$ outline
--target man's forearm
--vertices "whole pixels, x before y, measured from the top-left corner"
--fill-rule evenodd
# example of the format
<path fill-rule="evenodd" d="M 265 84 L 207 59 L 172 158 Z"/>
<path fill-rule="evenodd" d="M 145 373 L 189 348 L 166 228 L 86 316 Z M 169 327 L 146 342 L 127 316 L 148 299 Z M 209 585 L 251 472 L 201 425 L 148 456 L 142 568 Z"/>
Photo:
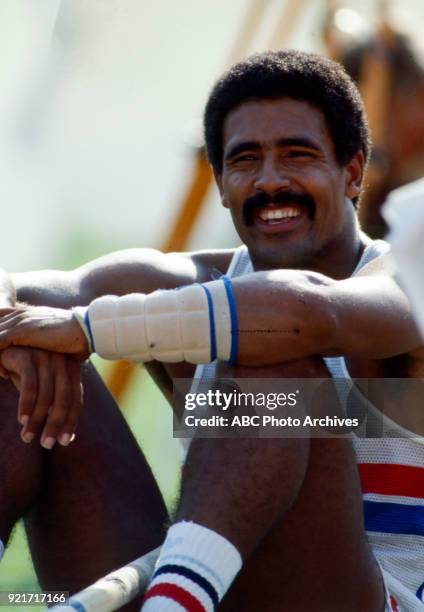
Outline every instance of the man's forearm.
<path fill-rule="evenodd" d="M 133 294 L 122 297 L 107 296 L 94 300 L 87 309 L 78 310 L 75 314 L 90 344 L 90 349 L 106 359 L 124 358 L 134 361 L 149 361 L 205 363 L 219 359 L 241 364 L 262 366 L 290 361 L 325 352 L 331 345 L 334 328 L 331 304 L 325 292 L 326 283 L 335 282 L 316 274 L 291 271 L 284 271 L 284 280 L 280 274 L 256 273 L 231 281 L 227 277 L 201 285 L 193 284 L 176 291 L 161 291 L 148 294 Z"/>
<path fill-rule="evenodd" d="M 238 364 L 248 366 L 265 366 L 277 364 L 325 353 L 330 350 L 333 340 L 335 328 L 334 313 L 327 291 L 328 284 L 335 282 L 319 274 L 300 271 L 285 270 L 268 273 L 259 273 L 233 279 L 233 290 L 237 306 L 238 328 Z"/>
<path fill-rule="evenodd" d="M 79 312 L 79 320 L 91 342 L 91 349 L 107 359 L 124 358 L 135 361 L 188 361 L 192 363 L 206 363 L 217 358 L 247 366 L 264 366 L 291 361 L 315 355 L 352 355 L 372 359 L 380 359 L 407 352 L 421 345 L 421 341 L 409 313 L 409 305 L 396 283 L 388 276 L 367 276 L 338 281 L 314 272 L 289 270 L 277 270 L 272 272 L 259 272 L 230 280 L 225 278 L 172 291 L 101 298 L 91 303 L 87 311 Z"/>

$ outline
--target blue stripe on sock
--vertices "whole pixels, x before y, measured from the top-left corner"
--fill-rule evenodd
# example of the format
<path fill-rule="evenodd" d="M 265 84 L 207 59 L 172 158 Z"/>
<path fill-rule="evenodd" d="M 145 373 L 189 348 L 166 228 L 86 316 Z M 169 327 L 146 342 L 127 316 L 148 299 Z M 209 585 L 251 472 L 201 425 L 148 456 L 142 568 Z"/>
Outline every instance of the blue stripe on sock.
<path fill-rule="evenodd" d="M 210 352 L 210 361 L 212 362 L 216 360 L 217 356 L 216 338 L 215 325 L 215 321 L 213 303 L 210 291 L 205 285 L 201 285 L 205 292 L 207 298 L 209 318 L 210 336 L 211 351 Z"/>
<path fill-rule="evenodd" d="M 218 594 L 212 584 L 205 578 L 189 568 L 181 565 L 171 564 L 159 567 L 157 571 L 154 574 L 152 580 L 159 575 L 166 573 L 172 573 L 186 577 L 202 588 L 210 598 L 215 608 L 218 606 L 219 602 Z"/>
<path fill-rule="evenodd" d="M 96 350 L 93 336 L 90 322 L 89 317 L 89 310 L 87 307 L 87 309 L 84 316 L 84 322 L 88 331 L 89 336 L 92 350 L 94 352 L 96 352 Z"/>
<path fill-rule="evenodd" d="M 406 534 L 424 536 L 424 506 L 410 505 L 381 502 L 376 502 L 365 500 L 364 504 L 365 529 L 368 531 L 373 531 L 385 533 Z"/>
<path fill-rule="evenodd" d="M 223 281 L 226 292 L 229 305 L 230 312 L 231 326 L 231 348 L 229 362 L 230 364 L 234 364 L 236 361 L 238 349 L 238 331 L 237 310 L 233 292 L 231 279 L 227 276 L 223 275 L 220 279 Z"/>
<path fill-rule="evenodd" d="M 225 591 L 225 587 L 223 582 L 219 575 L 215 572 L 207 565 L 199 561 L 193 557 L 189 555 L 181 554 L 168 554 L 161 558 L 161 562 L 179 560 L 188 562 L 196 565 L 211 576 L 221 588 L 222 593 L 226 592 Z"/>

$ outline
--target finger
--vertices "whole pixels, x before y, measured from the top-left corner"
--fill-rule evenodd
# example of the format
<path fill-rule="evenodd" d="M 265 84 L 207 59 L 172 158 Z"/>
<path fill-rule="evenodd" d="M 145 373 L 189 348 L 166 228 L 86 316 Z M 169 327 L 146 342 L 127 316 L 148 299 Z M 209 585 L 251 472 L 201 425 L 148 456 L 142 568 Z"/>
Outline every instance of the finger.
<path fill-rule="evenodd" d="M 12 345 L 17 345 L 21 344 L 22 332 L 25 331 L 24 326 L 25 322 L 22 313 L 14 314 L 9 317 L 6 317 L 7 320 L 0 320 L 0 350 L 4 349 Z"/>
<path fill-rule="evenodd" d="M 14 311 L 5 316 L 0 317 L 0 330 L 3 331 L 11 328 L 23 320 L 24 316 L 25 316 L 23 311 Z"/>
<path fill-rule="evenodd" d="M 55 377 L 51 376 L 50 357 L 48 353 L 41 351 L 34 352 L 34 360 L 38 382 L 37 397 L 34 409 L 23 432 L 25 441 L 32 434 L 31 440 L 39 433 L 48 415 L 49 409 L 53 401 L 55 391 L 54 387 L 55 383 Z"/>
<path fill-rule="evenodd" d="M 31 359 L 29 351 L 26 349 L 22 349 L 15 347 L 9 347 L 0 352 L 0 374 L 6 378 L 11 378 L 17 389 L 20 393 L 21 387 L 21 374 L 25 366 L 31 365 Z"/>
<path fill-rule="evenodd" d="M 50 357 L 55 379 L 53 400 L 50 407 L 46 423 L 41 436 L 41 443 L 44 448 L 51 449 L 54 445 L 58 436 L 62 429 L 67 417 L 72 401 L 72 388 L 66 365 L 66 361 L 64 356 L 53 352 Z"/>
<path fill-rule="evenodd" d="M 17 417 L 19 422 L 25 426 L 29 416 L 33 411 L 37 395 L 37 378 L 35 368 L 31 358 L 31 353 L 27 350 L 14 347 L 10 347 L 1 352 L 1 362 L 6 371 L 7 375 L 12 381 L 19 393 L 18 412 Z"/>
<path fill-rule="evenodd" d="M 14 312 L 16 310 L 15 307 L 3 307 L 1 308 L 0 309 L 0 317 L 2 317 Z"/>
<path fill-rule="evenodd" d="M 29 358 L 26 364 L 21 368 L 19 380 L 15 375 L 12 375 L 13 382 L 20 392 L 18 406 L 18 422 L 22 424 L 24 428 L 21 435 L 25 442 L 31 442 L 34 436 L 31 432 L 27 432 L 26 427 L 35 408 L 38 392 L 37 376 L 36 369 L 32 361 Z"/>
<path fill-rule="evenodd" d="M 73 359 L 67 359 L 66 363 L 69 379 L 69 388 L 71 389 L 72 393 L 71 399 L 66 418 L 58 438 L 59 443 L 63 446 L 66 446 L 74 439 L 80 413 L 82 406 L 82 394 L 81 375 L 80 364 Z"/>
<path fill-rule="evenodd" d="M 23 373 L 30 377 L 32 368 L 31 355 L 28 349 L 23 349 L 16 347 L 9 347 L 0 352 L 0 375 L 3 375 L 3 370 L 6 377 L 11 379 L 19 393 L 21 392 L 21 377 Z M 31 384 L 31 380 L 29 380 L 27 388 Z M 24 372 L 25 368 L 28 369 Z"/>
<path fill-rule="evenodd" d="M 16 347 L 10 347 L 0 352 L 0 376 L 6 379 L 11 379 L 19 393 L 21 388 L 20 381 L 20 376 L 22 368 L 26 364 L 22 363 L 19 367 L 16 360 Z"/>

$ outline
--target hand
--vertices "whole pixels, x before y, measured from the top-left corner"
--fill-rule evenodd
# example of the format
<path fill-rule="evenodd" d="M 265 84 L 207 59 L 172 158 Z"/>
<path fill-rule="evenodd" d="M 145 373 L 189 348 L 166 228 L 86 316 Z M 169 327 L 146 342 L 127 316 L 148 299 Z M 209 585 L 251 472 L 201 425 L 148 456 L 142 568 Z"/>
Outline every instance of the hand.
<path fill-rule="evenodd" d="M 18 420 L 23 426 L 21 437 L 26 442 L 31 442 L 41 431 L 41 443 L 44 448 L 51 449 L 57 440 L 62 446 L 67 446 L 74 437 L 82 402 L 82 393 L 80 379 L 80 365 L 74 358 L 57 353 L 52 353 L 35 349 L 11 347 L 0 352 L 0 376 L 11 379 L 20 393 L 18 408 Z"/>
<path fill-rule="evenodd" d="M 76 358 L 81 360 L 86 359 L 89 355 L 88 343 L 83 331 L 70 310 L 55 308 L 19 305 L 12 308 L 0 308 L 0 350 L 12 346 L 30 346 L 55 352 L 71 354 Z"/>

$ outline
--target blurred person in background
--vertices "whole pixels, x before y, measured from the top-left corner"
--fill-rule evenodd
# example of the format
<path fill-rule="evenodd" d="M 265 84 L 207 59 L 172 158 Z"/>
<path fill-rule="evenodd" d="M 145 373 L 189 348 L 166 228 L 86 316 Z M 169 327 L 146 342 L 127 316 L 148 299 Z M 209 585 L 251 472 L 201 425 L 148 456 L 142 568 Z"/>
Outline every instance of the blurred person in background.
<path fill-rule="evenodd" d="M 362 40 L 345 43 L 338 52 L 339 59 L 364 94 L 364 80 L 371 80 L 371 87 L 378 87 L 381 82 L 381 91 L 373 94 L 373 104 L 376 108 L 372 109 L 374 118 L 371 122 L 371 130 L 374 143 L 366 185 L 366 193 L 361 204 L 359 215 L 362 227 L 371 237 L 380 238 L 386 234 L 387 226 L 381 214 L 381 208 L 389 192 L 424 175 L 424 53 L 415 36 L 405 31 L 397 31 L 395 26 L 385 23 L 378 31 Z"/>

